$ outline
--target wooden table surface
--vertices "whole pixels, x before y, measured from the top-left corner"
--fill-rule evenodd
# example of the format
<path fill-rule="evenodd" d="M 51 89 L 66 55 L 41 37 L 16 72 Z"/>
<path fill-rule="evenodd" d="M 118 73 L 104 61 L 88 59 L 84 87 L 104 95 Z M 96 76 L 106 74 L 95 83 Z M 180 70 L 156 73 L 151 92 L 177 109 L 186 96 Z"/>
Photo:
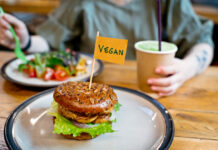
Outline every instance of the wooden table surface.
<path fill-rule="evenodd" d="M 218 149 L 218 67 L 209 67 L 204 73 L 186 82 L 174 95 L 167 97 L 162 98 L 158 98 L 158 101 L 164 105 L 169 111 L 173 118 L 175 126 L 175 136 L 172 144 L 170 150 L 213 150 Z M 8 81 L 5 81 L 0 75 L 0 149 L 7 149 L 3 134 L 4 126 L 6 120 L 9 115 L 18 105 L 31 96 L 40 92 L 40 90 L 29 89 L 12 83 Z M 94 82 L 99 82 L 108 84 L 113 85 L 125 87 L 138 90 L 136 83 L 136 61 L 126 61 L 125 65 L 120 65 L 105 63 L 104 69 L 100 75 L 94 78 Z M 0 51 L 0 67 L 8 60 L 15 57 L 13 53 Z"/>

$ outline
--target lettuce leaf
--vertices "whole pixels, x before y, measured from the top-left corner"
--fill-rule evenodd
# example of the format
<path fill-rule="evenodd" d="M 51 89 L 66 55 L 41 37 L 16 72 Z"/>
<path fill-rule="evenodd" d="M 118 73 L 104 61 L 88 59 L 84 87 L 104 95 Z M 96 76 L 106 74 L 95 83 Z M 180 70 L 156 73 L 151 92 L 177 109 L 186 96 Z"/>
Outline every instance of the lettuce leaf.
<path fill-rule="evenodd" d="M 18 66 L 18 70 L 21 71 L 24 69 L 27 69 L 27 65 L 25 64 L 21 64 Z"/>
<path fill-rule="evenodd" d="M 108 122 L 102 123 L 99 124 L 93 127 L 87 128 L 80 128 L 76 126 L 69 120 L 59 114 L 56 114 L 55 124 L 54 125 L 54 129 L 53 133 L 60 134 L 69 135 L 73 135 L 74 137 L 79 136 L 81 133 L 86 132 L 84 133 L 89 133 L 92 137 L 93 139 L 96 136 L 101 134 L 114 132 L 114 130 L 112 128 L 112 124 Z"/>
<path fill-rule="evenodd" d="M 57 57 L 48 57 L 46 60 L 46 66 L 52 68 L 54 68 L 55 65 L 62 65 L 63 64 L 63 60 Z"/>
<path fill-rule="evenodd" d="M 114 109 L 116 112 L 120 110 L 121 105 L 122 106 L 119 102 L 115 104 Z"/>
<path fill-rule="evenodd" d="M 115 131 L 112 128 L 112 122 L 116 121 L 115 120 L 103 123 L 96 124 L 94 125 L 90 124 L 86 124 L 90 126 L 89 128 L 80 128 L 74 125 L 71 121 L 64 117 L 59 114 L 57 108 L 58 108 L 58 104 L 54 101 L 53 101 L 49 110 L 48 109 L 48 114 L 56 117 L 54 127 L 53 133 L 60 134 L 69 135 L 73 135 L 74 137 L 79 136 L 81 133 L 86 132 L 84 133 L 89 133 L 92 137 L 93 138 L 98 135 L 106 133 L 111 133 Z"/>
<path fill-rule="evenodd" d="M 58 115 L 58 103 L 57 103 L 53 100 L 49 109 L 48 110 L 47 114 L 48 114 L 52 116 L 56 116 L 57 113 Z"/>

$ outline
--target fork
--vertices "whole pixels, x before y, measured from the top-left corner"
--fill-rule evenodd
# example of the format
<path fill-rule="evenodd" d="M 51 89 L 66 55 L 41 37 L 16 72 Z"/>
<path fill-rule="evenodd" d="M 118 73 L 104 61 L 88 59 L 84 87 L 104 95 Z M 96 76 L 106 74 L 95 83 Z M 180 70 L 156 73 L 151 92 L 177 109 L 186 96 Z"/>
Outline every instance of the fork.
<path fill-rule="evenodd" d="M 16 34 L 12 26 L 10 26 L 10 30 L 15 41 L 15 47 L 14 51 L 17 58 L 21 59 L 24 63 L 27 63 L 28 61 L 25 56 L 20 47 L 20 43 L 19 39 Z M 3 15 L 5 14 L 1 6 L 0 8 L 0 14 Z"/>

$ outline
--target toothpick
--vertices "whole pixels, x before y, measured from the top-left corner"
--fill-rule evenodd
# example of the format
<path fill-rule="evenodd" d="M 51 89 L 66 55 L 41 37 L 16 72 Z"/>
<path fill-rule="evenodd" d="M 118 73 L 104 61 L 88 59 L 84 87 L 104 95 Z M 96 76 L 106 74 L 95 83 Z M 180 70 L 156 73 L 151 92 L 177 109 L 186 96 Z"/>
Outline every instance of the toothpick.
<path fill-rule="evenodd" d="M 92 64 L 91 73 L 89 85 L 89 91 L 91 89 L 92 81 L 94 69 L 95 61 L 94 54 L 93 57 Z M 99 32 L 97 32 L 96 41 L 97 39 L 98 35 L 99 37 Z"/>

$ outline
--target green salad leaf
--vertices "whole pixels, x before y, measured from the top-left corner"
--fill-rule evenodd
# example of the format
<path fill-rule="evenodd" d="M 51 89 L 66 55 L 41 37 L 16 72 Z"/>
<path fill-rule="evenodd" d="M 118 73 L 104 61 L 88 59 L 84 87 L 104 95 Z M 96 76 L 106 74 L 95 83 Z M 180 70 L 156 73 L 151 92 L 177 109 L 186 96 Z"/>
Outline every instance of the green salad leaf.
<path fill-rule="evenodd" d="M 43 61 L 41 55 L 37 53 L 35 53 L 34 56 L 34 61 L 35 65 L 42 66 L 43 65 Z"/>
<path fill-rule="evenodd" d="M 64 61 L 57 57 L 48 57 L 46 60 L 46 66 L 52 68 L 56 65 L 62 65 L 63 62 Z"/>
<path fill-rule="evenodd" d="M 46 69 L 45 65 L 35 65 L 36 74 L 38 78 L 42 77 L 42 76 L 44 73 Z"/>
<path fill-rule="evenodd" d="M 100 123 L 94 126 L 90 125 L 90 128 L 80 128 L 76 126 L 69 120 L 59 114 L 56 114 L 55 124 L 54 125 L 54 129 L 53 133 L 60 134 L 69 135 L 73 135 L 74 137 L 79 136 L 81 133 L 86 132 L 84 133 L 89 133 L 92 137 L 93 138 L 98 135 L 106 133 L 111 133 L 115 131 L 112 128 L 112 124 L 110 122 Z"/>
<path fill-rule="evenodd" d="M 34 55 L 34 67 L 36 71 L 37 77 L 40 77 L 38 78 L 42 77 L 42 76 L 46 69 L 46 65 L 44 60 L 43 60 L 41 55 L 37 53 L 35 54 Z"/>
<path fill-rule="evenodd" d="M 119 103 L 116 103 L 114 107 L 114 109 L 116 112 L 119 111 L 121 106 L 123 106 Z"/>
<path fill-rule="evenodd" d="M 27 65 L 25 64 L 21 64 L 18 66 L 18 70 L 21 71 L 24 69 L 27 69 Z"/>
<path fill-rule="evenodd" d="M 91 124 L 86 124 L 91 127 L 87 128 L 80 128 L 74 125 L 71 121 L 64 117 L 59 114 L 58 113 L 58 104 L 54 101 L 53 101 L 49 110 L 48 109 L 48 114 L 56 117 L 54 127 L 53 133 L 60 134 L 69 135 L 73 135 L 74 137 L 79 136 L 81 133 L 86 132 L 84 133 L 89 133 L 92 137 L 93 138 L 98 135 L 106 133 L 111 133 L 115 131 L 112 128 L 112 122 L 115 122 L 115 120 L 97 124 L 94 125 L 90 123 Z"/>

